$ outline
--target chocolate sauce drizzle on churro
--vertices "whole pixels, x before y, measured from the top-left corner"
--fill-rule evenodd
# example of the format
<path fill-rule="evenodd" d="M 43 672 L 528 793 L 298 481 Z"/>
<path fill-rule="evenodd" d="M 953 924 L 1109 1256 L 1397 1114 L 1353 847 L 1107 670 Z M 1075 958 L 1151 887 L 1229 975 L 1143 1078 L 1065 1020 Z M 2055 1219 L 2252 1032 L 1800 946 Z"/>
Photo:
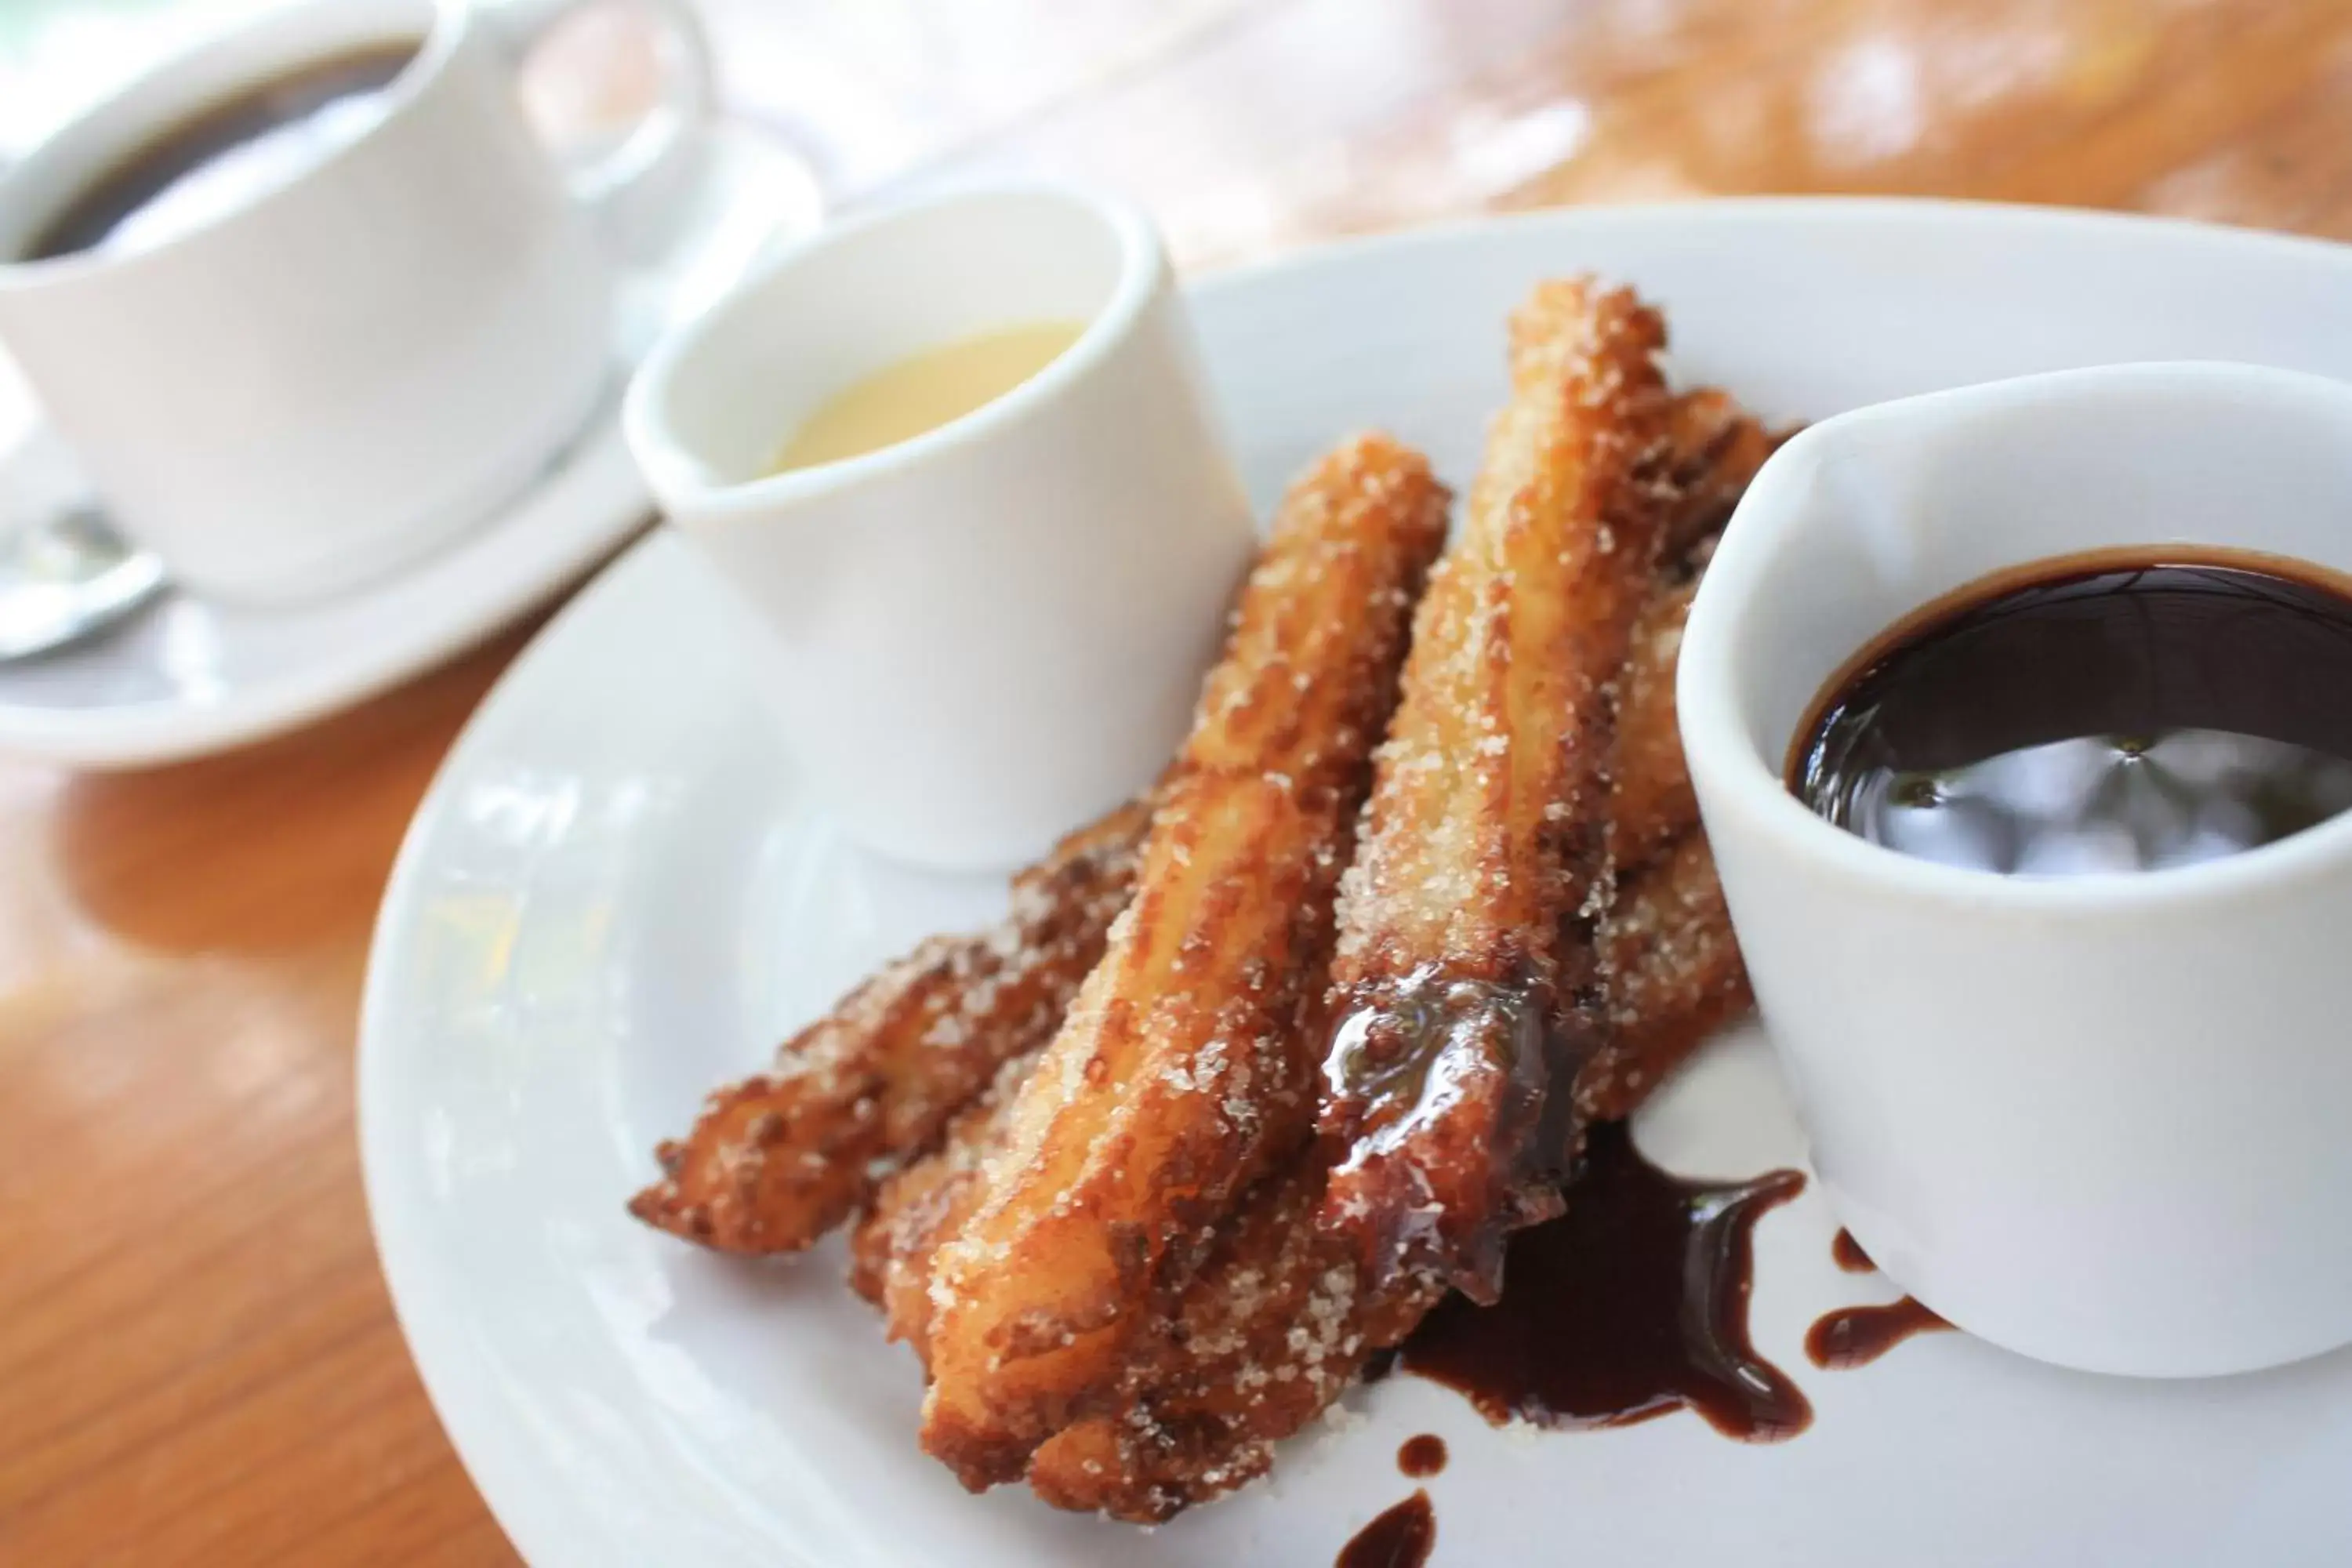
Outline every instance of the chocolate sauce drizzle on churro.
<path fill-rule="evenodd" d="M 1449 1076 L 1470 1063 L 1495 1064 L 1509 1086 L 1509 1098 L 1486 1155 L 1496 1163 L 1498 1188 L 1511 1192 L 1521 1207 L 1500 1226 L 1441 1239 L 1444 1213 L 1436 1201 L 1394 1207 L 1379 1216 L 1388 1231 L 1375 1242 L 1376 1268 L 1446 1245 L 1460 1250 L 1471 1267 L 1457 1287 L 1491 1300 L 1482 1284 L 1497 1274 L 1506 1232 L 1559 1214 L 1557 1185 L 1571 1152 L 1566 1136 L 1541 1138 L 1529 1130 L 1555 1103 L 1549 1087 L 1573 1079 L 1550 983 L 1529 975 L 1497 981 L 1467 977 L 1427 964 L 1398 982 L 1369 987 L 1332 1031 L 1322 1070 L 1328 1097 L 1364 1107 L 1360 1131 L 1337 1165 L 1343 1172 L 1427 1136 L 1449 1111 L 1454 1095 Z"/>

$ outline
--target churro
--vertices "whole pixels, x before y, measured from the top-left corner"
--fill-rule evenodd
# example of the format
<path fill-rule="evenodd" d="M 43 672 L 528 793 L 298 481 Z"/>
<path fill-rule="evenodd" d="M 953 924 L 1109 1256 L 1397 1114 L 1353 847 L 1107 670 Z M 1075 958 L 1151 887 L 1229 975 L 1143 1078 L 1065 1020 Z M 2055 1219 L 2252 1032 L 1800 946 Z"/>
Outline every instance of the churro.
<path fill-rule="evenodd" d="M 1445 494 L 1419 457 L 1380 437 L 1345 444 L 1289 491 L 1243 595 L 1224 656 L 1207 679 L 1192 734 L 1163 784 L 1131 903 L 1112 927 L 1108 950 L 1013 1104 L 1002 1145 L 982 1165 L 983 1194 L 957 1236 L 938 1247 L 932 1268 L 924 1447 L 975 1488 L 1019 1476 L 1034 1447 L 1118 1388 L 1128 1352 L 1192 1271 L 1234 1201 L 1312 1121 L 1311 1055 L 1302 1047 L 1300 1009 L 1317 999 L 1328 966 L 1332 895 L 1369 781 L 1370 754 L 1394 700 L 1412 606 L 1445 531 Z"/>
<path fill-rule="evenodd" d="M 1622 1120 L 1711 1033 L 1752 1005 L 1747 977 L 1706 836 L 1695 829 L 1625 882 L 1601 927 L 1601 964 L 1608 1013 L 1602 1046 L 1582 1065 L 1574 1089 L 1577 1111 L 1588 1121 Z"/>
<path fill-rule="evenodd" d="M 1323 1068 L 1322 1136 L 1339 1152 L 1318 1221 L 1355 1238 L 1374 1284 L 1425 1270 L 1483 1301 L 1494 1299 L 1507 1232 L 1558 1212 L 1557 1183 L 1573 1150 L 1547 1115 L 1563 1002 L 1559 948 L 1564 923 L 1600 914 L 1609 894 L 1603 829 L 1615 682 L 1652 577 L 1663 515 L 1672 402 L 1656 359 L 1665 342 L 1662 320 L 1630 293 L 1580 281 L 1543 284 L 1512 320 L 1513 395 L 1493 427 L 1460 539 L 1435 574 L 1418 616 L 1401 705 L 1380 758 L 1365 834 L 1346 881 L 1329 1009 L 1336 1025 Z"/>

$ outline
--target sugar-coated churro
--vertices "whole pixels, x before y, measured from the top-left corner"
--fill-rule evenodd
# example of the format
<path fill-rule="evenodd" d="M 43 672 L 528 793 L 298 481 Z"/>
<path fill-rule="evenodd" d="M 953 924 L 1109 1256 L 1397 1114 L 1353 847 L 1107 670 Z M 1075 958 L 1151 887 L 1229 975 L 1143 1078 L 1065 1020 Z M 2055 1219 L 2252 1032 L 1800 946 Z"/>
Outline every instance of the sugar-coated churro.
<path fill-rule="evenodd" d="M 1336 1025 L 1325 1063 L 1321 1133 L 1339 1151 L 1319 1222 L 1355 1237 L 1373 1281 L 1431 1271 L 1481 1300 L 1494 1297 L 1507 1232 L 1558 1210 L 1556 1183 L 1571 1149 L 1546 1131 L 1561 978 L 1557 952 L 1564 921 L 1600 913 L 1609 895 L 1603 824 L 1615 682 L 1652 577 L 1663 517 L 1673 403 L 1658 363 L 1664 323 L 1629 292 L 1578 281 L 1543 284 L 1512 319 L 1512 396 L 1493 427 L 1459 540 L 1432 579 L 1356 861 L 1347 875 L 1329 1010 Z"/>
<path fill-rule="evenodd" d="M 1446 497 L 1419 456 L 1379 437 L 1344 444 L 1288 492 L 1243 595 L 1225 654 L 1205 684 L 1192 732 L 1163 784 L 1131 904 L 1114 925 L 1107 952 L 1013 1104 L 1002 1144 L 982 1166 L 983 1193 L 959 1233 L 936 1251 L 923 1445 L 973 1487 L 1018 1477 L 1034 1447 L 1118 1387 L 1128 1351 L 1192 1271 L 1234 1201 L 1312 1121 L 1311 1059 L 1299 1040 L 1299 1009 L 1317 996 L 1328 964 L 1332 894 L 1369 780 L 1370 753 L 1393 702 L 1413 604 L 1444 537 Z"/>
<path fill-rule="evenodd" d="M 1695 829 L 1625 882 L 1601 929 L 1601 961 L 1608 1014 L 1602 1046 L 1580 1070 L 1575 1086 L 1576 1109 L 1591 1121 L 1623 1119 L 1712 1032 L 1750 1007 L 1753 1000 L 1706 836 Z"/>

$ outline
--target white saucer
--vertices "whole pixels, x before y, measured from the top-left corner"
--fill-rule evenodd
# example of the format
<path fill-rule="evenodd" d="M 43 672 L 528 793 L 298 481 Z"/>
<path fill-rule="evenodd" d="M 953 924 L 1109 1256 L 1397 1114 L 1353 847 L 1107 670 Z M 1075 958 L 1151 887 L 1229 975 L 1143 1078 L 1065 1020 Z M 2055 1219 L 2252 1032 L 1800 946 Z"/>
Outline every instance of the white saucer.
<path fill-rule="evenodd" d="M 537 1565 L 957 1565 L 1328 1563 L 1356 1528 L 1412 1490 L 1393 1460 L 1402 1439 L 1439 1432 L 1454 1459 L 1433 1481 L 1438 1563 L 1584 1562 L 1685 1565 L 2338 1563 L 2352 1560 L 2352 1353 L 2245 1378 L 2160 1384 L 2063 1373 L 1953 1334 L 1919 1340 L 1858 1371 L 1815 1371 L 1800 1344 L 1818 1312 L 1892 1294 L 1832 1264 L 1832 1221 L 1816 1190 L 1766 1215 L 1756 1232 L 1753 1339 L 1813 1400 L 1812 1429 L 1777 1447 L 1734 1444 L 1685 1413 L 1616 1432 L 1525 1435 L 1491 1430 L 1454 1394 L 1405 1375 L 1350 1396 L 1367 1421 L 1294 1442 L 1265 1485 L 1148 1532 L 1054 1512 L 1017 1489 L 972 1499 L 914 1446 L 918 1368 L 844 1288 L 841 1247 L 767 1268 L 702 1255 L 628 1221 L 621 1205 L 709 1087 L 763 1063 L 774 1040 L 917 935 L 986 916 L 1002 888 L 887 869 L 850 852 L 806 799 L 754 688 L 755 647 L 695 557 L 658 533 L 606 572 L 523 655 L 460 740 L 409 833 L 378 926 L 363 1012 L 359 1114 L 371 1210 L 394 1301 L 435 1405 L 503 1527 Z M 1587 267 L 1634 280 L 1669 308 L 1683 375 L 1724 383 L 1772 415 L 1817 416 L 1863 402 L 1995 375 L 2122 358 L 2232 357 L 2351 375 L 2352 249 L 2193 226 L 2023 209 L 1802 200 L 1556 214 L 1350 247 L 1203 285 L 1195 295 L 1206 360 L 1261 503 L 1313 449 L 1369 423 L 1423 445 L 1459 485 L 1502 389 L 1503 314 L 1535 278 Z M 1749 1031 L 1717 1045 L 1646 1112 L 1636 1134 L 1653 1155 L 1681 1171 L 1734 1177 L 1803 1158 L 1769 1055 Z"/>
<path fill-rule="evenodd" d="M 627 260 L 615 314 L 612 387 L 591 424 L 532 488 L 463 542 L 398 575 L 320 605 L 279 611 L 233 607 L 173 590 L 120 629 L 44 658 L 0 666 L 0 751 L 99 769 L 149 765 L 215 752 L 274 734 L 366 698 L 467 647 L 565 587 L 650 520 L 653 507 L 621 440 L 617 413 L 621 386 L 662 325 L 705 305 L 771 241 L 814 226 L 819 195 L 803 162 L 774 140 L 742 125 L 719 123 L 700 138 L 677 178 L 630 215 L 632 230 L 650 237 Z M 0 462 L 0 515 L 79 489 L 69 456 L 47 430 L 36 426 Z"/>

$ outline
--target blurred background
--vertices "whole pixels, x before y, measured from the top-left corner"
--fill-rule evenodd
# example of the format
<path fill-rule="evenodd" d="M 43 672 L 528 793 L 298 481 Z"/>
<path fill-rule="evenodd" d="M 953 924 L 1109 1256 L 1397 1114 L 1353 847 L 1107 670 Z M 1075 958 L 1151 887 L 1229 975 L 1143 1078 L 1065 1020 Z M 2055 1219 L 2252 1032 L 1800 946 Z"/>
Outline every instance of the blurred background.
<path fill-rule="evenodd" d="M 784 135 L 809 157 L 836 204 L 985 168 L 1086 175 L 1124 186 L 1151 204 L 1186 265 L 1235 261 L 1305 239 L 1501 206 L 1775 190 L 1900 191 L 2119 206 L 2341 236 L 2352 233 L 2352 9 L 2338 0 L 702 0 L 732 110 Z M 179 42 L 271 0 L 7 0 L 0 5 L 0 153 L 23 146 L 70 110 Z M 625 119 L 646 88 L 642 20 L 617 1 L 549 42 L 530 95 L 544 122 L 572 130 Z"/>

